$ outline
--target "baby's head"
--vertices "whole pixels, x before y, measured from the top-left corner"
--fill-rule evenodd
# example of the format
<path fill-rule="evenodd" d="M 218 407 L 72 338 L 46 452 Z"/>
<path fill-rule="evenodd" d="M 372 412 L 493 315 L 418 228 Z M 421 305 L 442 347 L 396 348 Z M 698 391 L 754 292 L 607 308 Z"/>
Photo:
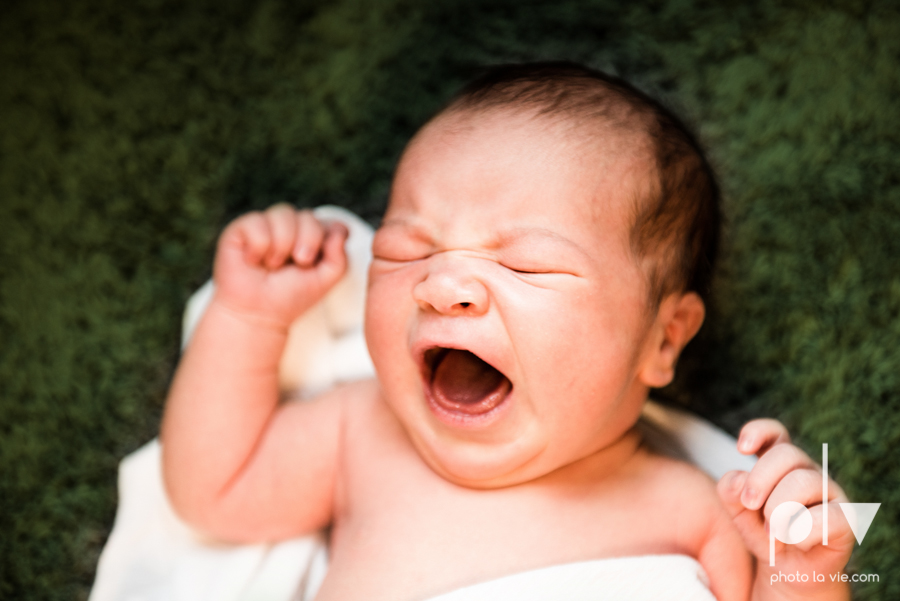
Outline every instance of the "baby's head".
<path fill-rule="evenodd" d="M 614 452 L 638 418 L 649 389 L 669 383 L 679 352 L 700 327 L 718 232 L 717 192 L 710 170 L 690 135 L 666 110 L 624 82 L 571 64 L 499 67 L 472 83 L 412 139 L 398 166 L 388 209 L 375 240 L 366 318 L 367 339 L 385 397 L 426 463 L 453 482 L 488 488 L 530 480 L 605 449 Z"/>

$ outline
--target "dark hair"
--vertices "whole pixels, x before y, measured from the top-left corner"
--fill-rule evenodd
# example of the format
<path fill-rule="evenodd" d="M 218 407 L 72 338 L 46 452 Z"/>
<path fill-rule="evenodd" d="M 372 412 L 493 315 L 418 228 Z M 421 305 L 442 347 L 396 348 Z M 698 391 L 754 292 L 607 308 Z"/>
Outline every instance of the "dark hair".
<path fill-rule="evenodd" d="M 649 260 L 648 278 L 653 302 L 657 305 L 668 293 L 692 290 L 707 299 L 718 244 L 720 223 L 719 192 L 714 175 L 697 142 L 680 120 L 661 104 L 622 79 L 572 63 L 564 62 L 495 65 L 463 88 L 439 114 L 496 108 L 534 108 L 538 114 L 573 119 L 587 123 L 600 120 L 605 124 L 642 133 L 650 146 L 658 176 L 648 197 L 637 199 L 630 239 L 636 257 Z"/>

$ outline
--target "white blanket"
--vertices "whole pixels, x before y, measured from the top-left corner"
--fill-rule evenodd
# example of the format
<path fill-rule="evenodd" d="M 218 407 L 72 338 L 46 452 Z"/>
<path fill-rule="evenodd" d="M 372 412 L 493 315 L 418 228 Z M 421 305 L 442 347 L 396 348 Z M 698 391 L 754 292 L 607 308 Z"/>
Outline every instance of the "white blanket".
<path fill-rule="evenodd" d="M 710 590 L 707 576 L 697 560 L 683 555 L 648 555 L 577 562 L 533 570 L 470 586 L 433 598 L 428 601 L 493 601 L 507 599 L 518 601 L 545 601 L 559 599 L 570 601 L 621 601 L 625 600 L 668 601 L 716 601 Z"/>
<path fill-rule="evenodd" d="M 162 483 L 159 443 L 156 439 L 122 460 L 119 473 L 119 507 L 112 532 L 100 558 L 90 601 L 312 601 L 327 569 L 327 548 L 320 533 L 271 545 L 225 545 L 201 539 L 176 517 L 167 500 Z M 339 382 L 369 377 L 374 374 L 363 337 L 362 322 L 372 231 L 366 223 L 343 209 L 328 206 L 315 209 L 319 219 L 343 221 L 351 231 L 347 244 L 349 263 L 348 273 L 323 300 L 293 324 L 279 371 L 282 388 L 302 398 L 312 396 Z M 668 555 L 601 560 L 546 568 L 471 587 L 434 599 L 441 601 L 566 598 L 571 599 L 625 598 L 710 599 L 699 564 L 689 557 Z M 717 479 L 730 469 L 750 469 L 754 461 L 736 452 L 734 439 L 705 421 L 684 412 L 648 402 L 641 425 L 646 439 L 660 451 L 691 461 Z M 213 293 L 211 281 L 192 297 L 185 312 L 184 346 Z M 612 594 L 597 596 L 600 581 Z M 645 596 L 634 596 L 649 585 Z"/>

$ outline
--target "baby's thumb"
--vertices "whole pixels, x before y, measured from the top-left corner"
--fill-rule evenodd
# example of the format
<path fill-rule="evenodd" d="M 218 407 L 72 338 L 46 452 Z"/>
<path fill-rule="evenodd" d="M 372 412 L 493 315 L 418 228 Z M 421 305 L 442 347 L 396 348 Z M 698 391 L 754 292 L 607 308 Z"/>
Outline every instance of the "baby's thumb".
<path fill-rule="evenodd" d="M 345 225 L 337 221 L 328 225 L 322 245 L 322 257 L 317 267 L 322 283 L 327 289 L 332 286 L 345 274 L 347 267 L 347 258 L 344 245 L 349 235 L 349 231 Z"/>
<path fill-rule="evenodd" d="M 768 553 L 767 538 L 764 519 L 760 510 L 748 510 L 741 502 L 741 495 L 749 473 L 741 471 L 731 471 L 724 475 L 717 485 L 719 497 L 750 552 L 757 557 L 762 557 Z"/>

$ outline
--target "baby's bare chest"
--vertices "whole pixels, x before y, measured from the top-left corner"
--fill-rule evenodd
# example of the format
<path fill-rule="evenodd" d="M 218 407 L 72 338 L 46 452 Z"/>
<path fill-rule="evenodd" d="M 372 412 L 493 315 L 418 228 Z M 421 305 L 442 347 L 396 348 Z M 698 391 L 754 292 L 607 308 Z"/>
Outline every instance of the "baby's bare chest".
<path fill-rule="evenodd" d="M 475 490 L 457 486 L 435 475 L 402 440 L 348 459 L 348 473 L 341 508 L 332 533 L 330 570 L 319 599 L 424 599 L 467 585 L 546 566 L 607 557 L 677 553 L 695 555 L 683 535 L 679 518 L 667 510 L 666 500 L 639 477 L 610 478 L 602 482 L 550 478 L 528 484 L 496 490 Z"/>

